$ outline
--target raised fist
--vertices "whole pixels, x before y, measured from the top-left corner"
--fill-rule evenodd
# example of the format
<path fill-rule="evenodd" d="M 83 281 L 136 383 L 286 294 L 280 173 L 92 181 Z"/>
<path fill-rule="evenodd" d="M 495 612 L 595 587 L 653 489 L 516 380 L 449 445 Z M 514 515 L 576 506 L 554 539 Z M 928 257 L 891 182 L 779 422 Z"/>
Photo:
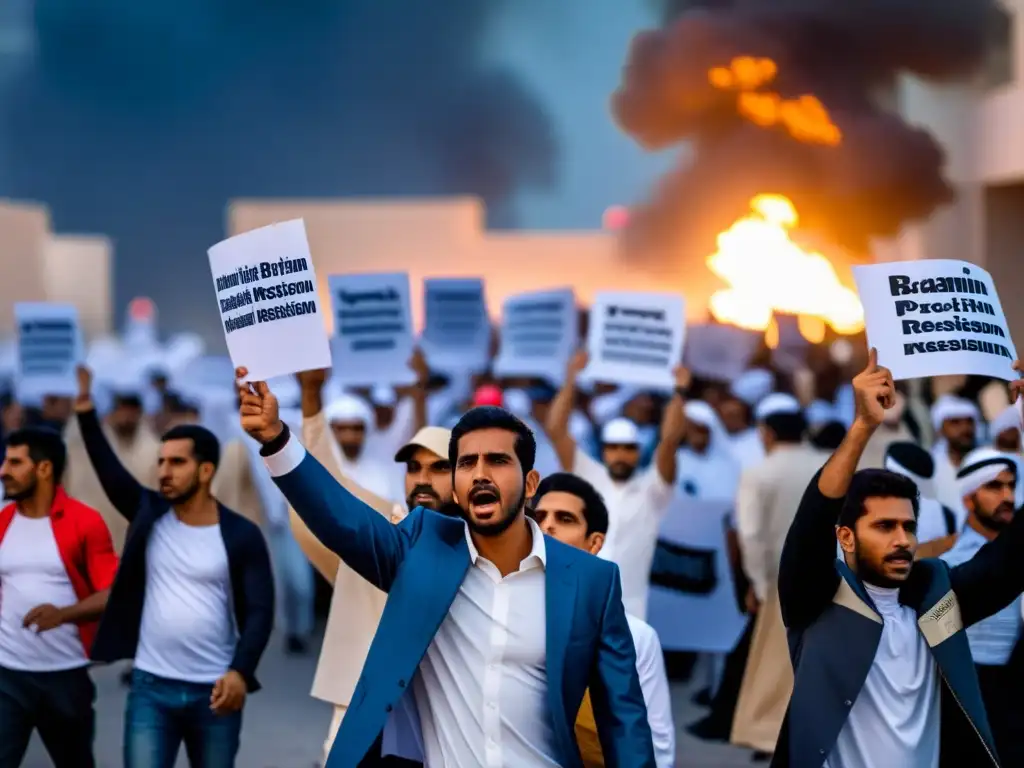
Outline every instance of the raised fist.
<path fill-rule="evenodd" d="M 267 444 L 280 435 L 284 428 L 279 416 L 278 401 L 265 381 L 243 382 L 249 371 L 243 367 L 238 367 L 235 372 L 240 404 L 240 419 L 242 428 L 254 439 L 263 444 Z"/>
<path fill-rule="evenodd" d="M 896 405 L 895 388 L 891 372 L 877 363 L 877 350 L 872 348 L 869 353 L 868 363 L 865 369 L 852 380 L 855 397 L 856 419 L 873 428 L 882 423 L 886 410 Z"/>

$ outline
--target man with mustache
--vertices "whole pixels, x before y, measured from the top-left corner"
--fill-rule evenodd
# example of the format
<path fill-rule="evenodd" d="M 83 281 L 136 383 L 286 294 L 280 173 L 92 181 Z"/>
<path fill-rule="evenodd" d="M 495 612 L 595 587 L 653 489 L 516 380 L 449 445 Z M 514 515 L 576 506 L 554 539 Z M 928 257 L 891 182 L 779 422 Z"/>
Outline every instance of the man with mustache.
<path fill-rule="evenodd" d="M 210 490 L 220 458 L 220 446 L 214 434 L 197 425 L 178 425 L 162 435 L 158 468 L 159 493 L 143 487 L 122 464 L 106 438 L 91 397 L 91 372 L 80 366 L 75 407 L 84 446 L 110 503 L 130 524 L 121 561 L 90 657 L 99 663 L 133 659 L 134 667 L 124 720 L 124 768 L 170 768 L 184 742 L 191 766 L 206 768 L 232 768 L 239 747 L 243 708 L 247 694 L 260 689 L 255 674 L 274 624 L 274 584 L 267 546 L 259 526 L 219 503 Z"/>
<path fill-rule="evenodd" d="M 417 507 L 396 527 L 337 483 L 291 434 L 279 418 L 276 400 L 264 381 L 239 384 L 241 426 L 262 445 L 267 465 L 279 487 L 314 534 L 365 579 L 389 595 L 358 685 L 327 761 L 330 768 L 376 765 L 384 753 L 420 759 L 427 765 L 505 766 L 582 768 L 573 726 L 588 685 L 606 760 L 612 764 L 632 768 L 655 768 L 652 737 L 637 673 L 635 651 L 624 612 L 617 567 L 546 537 L 525 514 L 525 501 L 535 493 L 540 478 L 533 468 L 537 443 L 529 429 L 511 413 L 494 406 L 473 408 L 453 428 L 448 451 L 458 518 Z M 248 371 L 241 367 L 235 374 L 243 382 Z"/>
<path fill-rule="evenodd" d="M 1019 694 L 1019 684 L 1024 666 L 1024 647 L 1018 649 L 1022 626 L 1021 599 L 1019 594 L 1010 604 L 966 631 L 999 757 L 1004 765 L 1024 765 L 1024 737 L 1020 729 L 1024 719 L 1024 711 Z M 984 446 L 966 454 L 958 474 L 967 520 L 954 546 L 941 557 L 952 567 L 968 561 L 987 543 L 996 539 L 1014 520 L 1017 465 L 1015 456 Z"/>
<path fill-rule="evenodd" d="M 541 480 L 527 513 L 546 535 L 572 547 L 597 555 L 603 545 L 608 528 L 608 511 L 599 493 L 585 480 L 569 473 L 554 473 Z M 627 614 L 627 621 L 637 653 L 637 669 L 652 731 L 658 768 L 672 768 L 675 764 L 675 731 L 673 722 L 670 692 L 662 648 L 657 632 L 646 622 Z M 596 727 L 591 701 L 587 695 L 577 718 L 575 731 L 585 768 L 604 768 L 605 763 Z"/>
<path fill-rule="evenodd" d="M 324 763 L 349 705 L 386 603 L 387 595 L 364 579 L 317 539 L 295 511 L 290 510 L 291 530 L 306 556 L 333 588 L 330 611 L 311 693 L 314 697 L 333 704 L 334 711 L 324 746 Z M 335 440 L 324 413 L 322 393 L 326 378 L 326 370 L 311 370 L 297 374 L 301 390 L 302 436 L 310 454 L 328 470 L 335 480 L 382 516 L 396 523 L 418 506 L 437 510 L 452 500 L 451 466 L 447 456 L 450 431 L 439 427 L 423 427 L 395 456 L 395 461 L 405 465 L 404 486 L 407 510 L 375 494 L 360 484 L 361 478 L 347 475 L 338 462 L 331 442 Z"/>
<path fill-rule="evenodd" d="M 853 379 L 857 416 L 843 441 L 807 488 L 784 545 L 778 581 L 782 614 L 788 630 L 795 685 L 772 765 L 799 768 L 866 768 L 873 765 L 924 768 L 1000 765 L 965 628 L 994 615 L 1024 592 L 1024 517 L 1017 518 L 969 560 L 953 567 L 936 558 L 914 561 L 919 490 L 910 478 L 882 469 L 855 470 L 868 442 L 894 401 L 895 389 L 890 371 L 878 365 L 876 351 L 871 349 L 867 368 Z M 834 540 L 838 537 L 844 560 L 836 559 Z M 1019 379 L 1011 387 L 1015 400 L 1023 384 Z"/>
<path fill-rule="evenodd" d="M 118 565 L 111 537 L 98 511 L 68 496 L 61 485 L 67 450 L 59 433 L 45 428 L 32 427 L 12 431 L 5 439 L 6 452 L 0 470 L 5 495 L 12 502 L 0 509 L 0 766 L 15 768 L 21 765 L 33 731 L 37 730 L 55 768 L 92 768 L 95 721 L 95 688 L 87 670 L 97 622 L 105 607 Z"/>
<path fill-rule="evenodd" d="M 673 497 L 677 478 L 677 452 L 686 433 L 685 400 L 691 377 L 687 369 L 679 366 L 675 372 L 675 393 L 665 406 L 652 464 L 645 469 L 639 469 L 641 454 L 641 435 L 636 423 L 624 417 L 613 418 L 603 425 L 601 432 L 601 461 L 597 461 L 580 448 L 569 430 L 569 419 L 576 405 L 578 375 L 585 369 L 589 359 L 586 351 L 579 351 L 570 361 L 563 385 L 550 407 L 545 427 L 562 469 L 582 477 L 595 487 L 604 499 L 610 514 L 609 531 L 600 557 L 614 562 L 621 570 L 623 594 L 627 613 L 646 620 L 650 571 L 656 547 L 659 527 Z"/>

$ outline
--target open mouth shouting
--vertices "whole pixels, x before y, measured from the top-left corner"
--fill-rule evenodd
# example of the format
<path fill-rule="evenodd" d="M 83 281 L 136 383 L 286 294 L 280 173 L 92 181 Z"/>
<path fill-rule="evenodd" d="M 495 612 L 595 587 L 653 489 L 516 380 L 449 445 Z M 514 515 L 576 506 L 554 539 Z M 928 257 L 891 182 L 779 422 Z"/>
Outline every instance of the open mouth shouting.
<path fill-rule="evenodd" d="M 477 521 L 484 522 L 497 518 L 500 511 L 500 493 L 496 487 L 483 485 L 476 488 L 470 493 L 470 512 Z"/>

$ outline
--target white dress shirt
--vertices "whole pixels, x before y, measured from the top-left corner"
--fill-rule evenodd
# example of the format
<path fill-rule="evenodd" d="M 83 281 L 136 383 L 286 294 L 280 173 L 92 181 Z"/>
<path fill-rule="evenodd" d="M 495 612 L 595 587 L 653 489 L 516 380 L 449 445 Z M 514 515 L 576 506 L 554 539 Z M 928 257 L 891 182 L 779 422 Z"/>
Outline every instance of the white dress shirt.
<path fill-rule="evenodd" d="M 653 738 L 657 768 L 672 768 L 675 764 L 675 732 L 669 687 L 662 649 L 657 633 L 649 624 L 627 613 L 627 620 L 636 651 L 636 665 Z"/>
<path fill-rule="evenodd" d="M 605 501 L 609 514 L 609 528 L 599 557 L 616 563 L 620 571 L 623 599 L 627 614 L 646 619 L 650 572 L 656 547 L 661 522 L 668 509 L 674 493 L 673 485 L 665 481 L 654 464 L 638 472 L 626 482 L 614 481 L 605 466 L 577 448 L 572 472 L 593 485 Z"/>
<path fill-rule="evenodd" d="M 526 518 L 532 537 L 532 549 L 516 571 L 503 578 L 495 565 L 479 554 L 466 527 L 466 539 L 471 565 L 448 612 L 427 649 L 412 683 L 427 768 L 504 768 L 559 768 L 549 706 L 546 655 L 546 550 L 543 535 L 536 523 Z M 282 450 L 264 460 L 272 475 L 281 476 L 295 469 L 306 454 L 293 435 Z"/>
<path fill-rule="evenodd" d="M 532 550 L 516 571 L 503 578 L 497 568 L 477 552 L 467 529 L 466 538 L 472 564 L 450 608 L 420 664 L 413 686 L 423 737 L 426 767 L 437 768 L 524 766 L 558 766 L 547 696 L 545 572 L 546 554 L 543 535 L 534 521 L 527 519 L 533 538 Z"/>

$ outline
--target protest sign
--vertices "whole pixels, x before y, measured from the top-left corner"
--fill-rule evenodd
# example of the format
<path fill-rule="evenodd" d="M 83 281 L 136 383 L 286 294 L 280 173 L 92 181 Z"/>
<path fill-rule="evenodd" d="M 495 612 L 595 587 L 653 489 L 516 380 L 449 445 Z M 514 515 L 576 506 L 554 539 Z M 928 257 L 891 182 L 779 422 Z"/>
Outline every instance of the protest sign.
<path fill-rule="evenodd" d="M 333 362 L 332 378 L 345 386 L 402 385 L 411 383 L 415 376 L 408 366 L 414 347 L 411 319 L 409 279 L 407 273 L 332 275 L 328 279 L 334 317 Z"/>
<path fill-rule="evenodd" d="M 680 363 L 685 332 L 685 309 L 683 297 L 677 294 L 646 292 L 601 292 L 596 295 L 590 312 L 587 345 L 590 361 L 580 378 L 584 381 L 599 381 L 640 386 L 655 390 L 671 391 L 674 387 L 673 369 Z"/>
<path fill-rule="evenodd" d="M 494 363 L 494 375 L 508 377 L 519 376 L 540 377 L 557 384 L 562 383 L 569 358 L 578 346 L 578 317 L 574 294 L 571 288 L 526 293 L 510 297 L 504 302 L 500 341 L 500 351 Z"/>
<path fill-rule="evenodd" d="M 479 278 L 429 278 L 424 280 L 424 303 L 425 319 L 421 342 L 421 347 L 431 370 L 455 372 L 484 370 L 490 362 L 491 326 L 487 311 L 483 280 Z"/>
<path fill-rule="evenodd" d="M 242 233 L 216 244 L 208 251 L 219 308 L 229 353 L 234 365 L 249 368 L 249 380 L 264 380 L 305 370 L 331 367 L 330 347 L 317 290 L 317 282 L 303 221 L 297 219 Z"/>
<path fill-rule="evenodd" d="M 76 306 L 65 304 L 33 303 L 18 303 L 13 307 L 17 331 L 16 384 L 19 397 L 34 401 L 46 395 L 74 396 L 77 392 L 76 366 L 84 359 L 84 346 Z"/>
<path fill-rule="evenodd" d="M 895 380 L 956 374 L 989 376 L 1006 380 L 1018 378 L 1011 366 L 1017 355 L 992 278 L 986 271 L 970 263 L 956 260 L 923 260 L 911 262 L 897 262 L 853 267 L 853 273 L 864 309 L 868 345 L 877 348 L 879 364 L 889 368 Z"/>
<path fill-rule="evenodd" d="M 708 323 L 689 326 L 686 331 L 686 342 L 684 350 L 684 363 L 695 376 L 717 381 L 730 382 L 739 376 L 744 372 L 762 340 L 760 333 L 726 324 Z"/>
<path fill-rule="evenodd" d="M 657 548 L 652 566 L 648 602 L 648 620 L 657 632 L 665 650 L 718 653 L 729 653 L 734 647 L 746 625 L 746 617 L 739 611 L 726 544 L 726 532 L 732 512 L 732 501 L 691 499 L 678 490 L 660 528 Z"/>

